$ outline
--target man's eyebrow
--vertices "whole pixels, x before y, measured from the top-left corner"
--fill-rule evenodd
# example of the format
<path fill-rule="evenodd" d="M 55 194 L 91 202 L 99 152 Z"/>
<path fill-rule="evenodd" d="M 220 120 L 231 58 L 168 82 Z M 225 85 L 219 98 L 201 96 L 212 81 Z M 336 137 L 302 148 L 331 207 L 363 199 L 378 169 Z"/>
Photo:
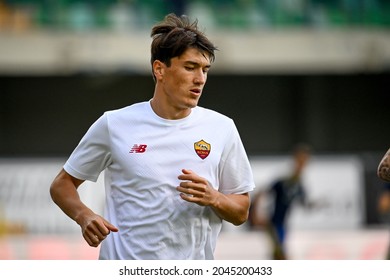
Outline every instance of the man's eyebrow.
<path fill-rule="evenodd" d="M 194 66 L 198 66 L 201 67 L 202 65 L 203 64 L 193 61 L 186 61 L 183 63 L 187 65 L 189 64 Z M 204 68 L 210 68 L 211 66 L 211 64 L 207 64 L 202 67 Z"/>

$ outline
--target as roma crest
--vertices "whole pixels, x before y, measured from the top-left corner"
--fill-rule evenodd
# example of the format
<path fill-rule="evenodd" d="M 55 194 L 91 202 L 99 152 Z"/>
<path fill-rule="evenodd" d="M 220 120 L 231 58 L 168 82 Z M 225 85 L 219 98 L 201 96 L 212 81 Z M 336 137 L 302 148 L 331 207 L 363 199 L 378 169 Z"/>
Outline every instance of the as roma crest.
<path fill-rule="evenodd" d="M 203 140 L 201 140 L 199 141 L 194 143 L 194 147 L 195 151 L 197 154 L 201 159 L 205 159 L 210 153 L 211 149 L 211 145 Z"/>

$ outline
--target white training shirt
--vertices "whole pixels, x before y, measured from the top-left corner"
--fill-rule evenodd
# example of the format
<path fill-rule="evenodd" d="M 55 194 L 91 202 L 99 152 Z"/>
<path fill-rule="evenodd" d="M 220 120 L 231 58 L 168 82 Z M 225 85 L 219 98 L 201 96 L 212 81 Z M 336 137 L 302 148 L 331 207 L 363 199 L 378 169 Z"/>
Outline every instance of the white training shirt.
<path fill-rule="evenodd" d="M 229 118 L 216 112 L 200 107 L 194 108 L 188 117 L 178 120 L 170 120 L 162 119 L 154 113 L 149 102 L 141 102 L 124 108 L 104 113 L 90 128 L 64 165 L 64 169 L 74 177 L 84 180 L 96 181 L 100 173 L 105 170 L 106 205 L 105 218 L 119 228 L 119 232 L 111 232 L 101 244 L 100 259 L 184 259 L 213 259 L 217 238 L 223 222 L 210 207 L 201 206 L 182 200 L 176 188 L 180 183 L 178 177 L 183 169 L 190 169 L 208 180 L 214 188 L 225 194 L 250 192 L 255 187 L 250 164 L 234 122 Z"/>

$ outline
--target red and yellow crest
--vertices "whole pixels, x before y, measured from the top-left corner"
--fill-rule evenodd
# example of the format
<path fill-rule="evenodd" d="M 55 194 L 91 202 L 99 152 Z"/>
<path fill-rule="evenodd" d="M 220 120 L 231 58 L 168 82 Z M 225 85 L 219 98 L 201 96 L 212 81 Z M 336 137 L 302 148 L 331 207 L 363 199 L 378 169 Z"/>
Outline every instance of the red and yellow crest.
<path fill-rule="evenodd" d="M 197 154 L 201 159 L 205 159 L 210 153 L 211 149 L 211 145 L 203 140 L 201 140 L 199 141 L 194 143 L 194 147 L 195 151 Z"/>

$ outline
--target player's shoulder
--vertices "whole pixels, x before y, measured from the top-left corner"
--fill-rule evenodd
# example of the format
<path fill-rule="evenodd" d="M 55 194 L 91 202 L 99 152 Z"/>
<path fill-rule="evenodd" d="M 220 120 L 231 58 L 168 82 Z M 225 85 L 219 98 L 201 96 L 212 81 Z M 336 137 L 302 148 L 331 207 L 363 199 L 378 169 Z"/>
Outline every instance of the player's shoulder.
<path fill-rule="evenodd" d="M 106 115 L 109 117 L 117 117 L 129 115 L 134 114 L 138 114 L 147 110 L 148 102 L 138 102 L 140 103 L 135 103 L 124 107 L 110 110 L 106 111 L 105 114 Z"/>
<path fill-rule="evenodd" d="M 195 109 L 197 114 L 202 117 L 211 120 L 226 122 L 232 123 L 233 122 L 232 118 L 217 111 L 207 108 L 199 106 L 198 105 Z"/>

